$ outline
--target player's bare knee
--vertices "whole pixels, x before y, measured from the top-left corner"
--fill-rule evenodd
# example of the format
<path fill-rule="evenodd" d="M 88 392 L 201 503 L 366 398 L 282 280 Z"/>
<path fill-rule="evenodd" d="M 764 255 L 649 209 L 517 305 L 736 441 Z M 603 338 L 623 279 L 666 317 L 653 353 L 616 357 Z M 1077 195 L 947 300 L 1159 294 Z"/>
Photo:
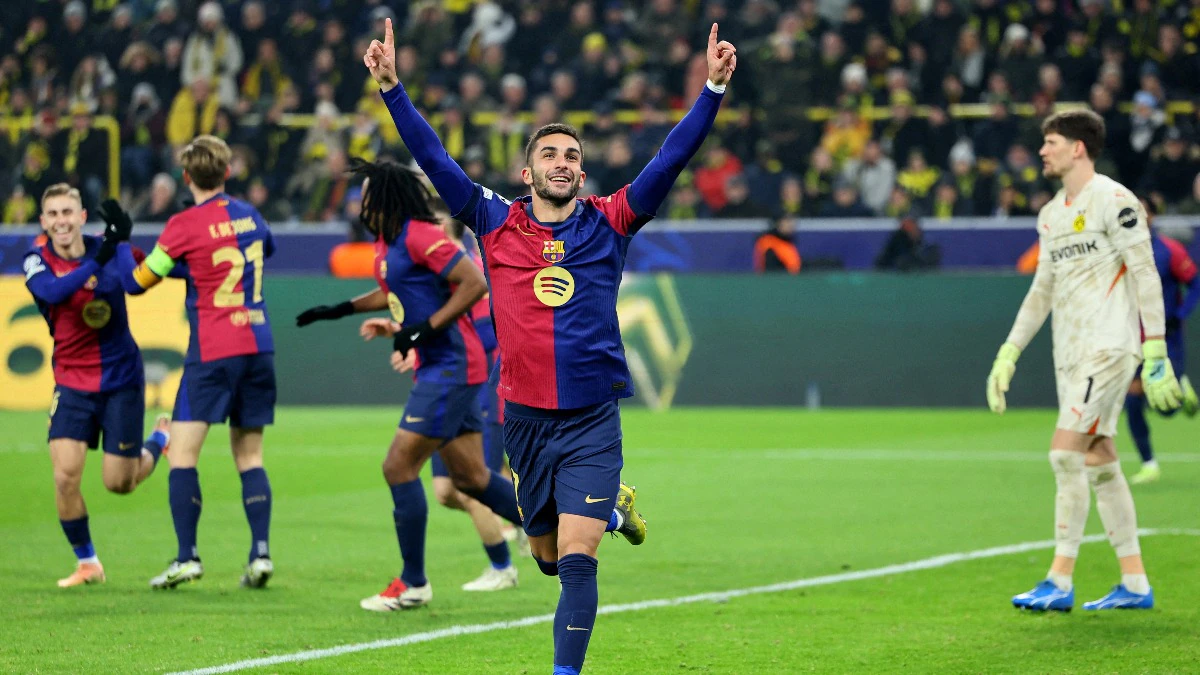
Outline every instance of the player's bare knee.
<path fill-rule="evenodd" d="M 110 492 L 117 494 L 128 494 L 134 491 L 137 484 L 135 476 L 129 475 L 121 475 L 119 476 L 105 476 L 104 479 L 105 488 Z"/>
<path fill-rule="evenodd" d="M 458 492 L 454 487 L 451 481 L 439 479 L 434 479 L 434 489 L 435 497 L 440 505 L 447 508 L 456 509 L 461 509 L 462 506 L 458 498 Z"/>
<path fill-rule="evenodd" d="M 54 475 L 55 486 L 58 494 L 63 495 L 69 495 L 78 494 L 80 491 L 81 480 L 82 476 L 81 472 L 59 470 L 55 470 Z"/>
<path fill-rule="evenodd" d="M 1086 464 L 1089 466 L 1099 466 L 1109 464 L 1117 461 L 1117 456 L 1115 444 L 1110 437 L 1098 437 L 1088 448 L 1086 456 Z"/>
<path fill-rule="evenodd" d="M 480 492 L 486 489 L 490 479 L 490 475 L 485 466 L 481 471 L 475 471 L 471 470 L 465 471 L 451 469 L 449 470 L 451 481 L 456 489 L 466 492 Z"/>

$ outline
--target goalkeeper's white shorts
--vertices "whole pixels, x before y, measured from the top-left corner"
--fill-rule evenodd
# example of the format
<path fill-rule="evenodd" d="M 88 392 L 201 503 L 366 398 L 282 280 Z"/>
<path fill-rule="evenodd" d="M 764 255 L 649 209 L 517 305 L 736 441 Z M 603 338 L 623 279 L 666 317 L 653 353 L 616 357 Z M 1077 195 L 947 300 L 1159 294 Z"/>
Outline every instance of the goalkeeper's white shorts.
<path fill-rule="evenodd" d="M 1124 352 L 1101 352 L 1072 367 L 1055 371 L 1060 411 L 1056 428 L 1088 435 L 1114 437 L 1127 393 L 1137 368 L 1141 362 L 1140 356 Z"/>

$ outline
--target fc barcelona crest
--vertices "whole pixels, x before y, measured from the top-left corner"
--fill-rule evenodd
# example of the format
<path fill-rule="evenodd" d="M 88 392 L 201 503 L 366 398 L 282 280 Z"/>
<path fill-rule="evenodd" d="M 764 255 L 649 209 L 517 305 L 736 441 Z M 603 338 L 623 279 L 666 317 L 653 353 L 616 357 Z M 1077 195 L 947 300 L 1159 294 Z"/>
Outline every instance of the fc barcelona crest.
<path fill-rule="evenodd" d="M 558 240 L 544 240 L 543 257 L 548 263 L 557 263 L 563 260 L 565 256 L 564 241 Z"/>

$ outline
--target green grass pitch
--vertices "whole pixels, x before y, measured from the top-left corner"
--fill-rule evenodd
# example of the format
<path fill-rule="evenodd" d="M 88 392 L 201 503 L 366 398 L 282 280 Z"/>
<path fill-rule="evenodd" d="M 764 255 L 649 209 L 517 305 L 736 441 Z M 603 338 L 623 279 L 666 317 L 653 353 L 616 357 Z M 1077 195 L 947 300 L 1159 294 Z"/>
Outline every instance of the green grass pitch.
<path fill-rule="evenodd" d="M 553 613 L 559 586 L 521 558 L 519 589 L 491 594 L 467 594 L 458 589 L 487 564 L 466 516 L 431 505 L 427 565 L 436 595 L 430 608 L 380 616 L 359 610 L 358 600 L 383 588 L 400 567 L 389 498 L 378 469 L 399 413 L 385 408 L 287 408 L 267 435 L 267 465 L 274 491 L 272 547 L 277 573 L 265 592 L 237 588 L 249 541 L 225 428 L 215 428 L 200 464 L 204 503 L 199 542 L 207 576 L 175 591 L 151 592 L 147 583 L 174 555 L 165 466 L 129 497 L 104 493 L 98 453 L 90 456 L 84 484 L 94 540 L 109 577 L 106 585 L 60 590 L 54 585 L 74 564 L 56 519 L 43 414 L 0 413 L 0 630 L 0 672 L 169 672 Z M 650 522 L 650 537 L 643 547 L 606 539 L 599 554 L 601 604 L 633 603 L 838 574 L 1052 537 L 1053 480 L 1045 455 L 1054 420 L 1052 411 L 1012 411 L 1000 418 L 983 411 L 830 411 L 694 409 L 658 414 L 632 408 L 624 412 L 626 480 L 639 487 L 639 506 Z M 1200 670 L 1200 580 L 1195 567 L 1200 536 L 1160 535 L 1142 538 L 1143 549 L 1159 606 L 1151 612 L 1024 614 L 1009 607 L 1010 595 L 1026 590 L 1043 576 L 1052 553 L 1045 549 L 950 564 L 943 567 L 787 591 L 600 616 L 589 653 L 586 673 L 977 672 L 1183 672 Z M 551 627 L 541 624 L 260 668 L 252 672 L 549 673 L 552 653 Z M 1151 421 L 1165 471 L 1161 483 L 1133 488 L 1141 527 L 1200 528 L 1200 455 L 1195 454 L 1197 422 L 1179 418 Z M 1077 603 L 1101 596 L 1119 577 L 1107 542 L 1085 544 L 1076 575 Z M 1138 463 L 1122 426 L 1119 442 L 1128 475 Z M 1094 508 L 1087 533 L 1102 533 Z"/>

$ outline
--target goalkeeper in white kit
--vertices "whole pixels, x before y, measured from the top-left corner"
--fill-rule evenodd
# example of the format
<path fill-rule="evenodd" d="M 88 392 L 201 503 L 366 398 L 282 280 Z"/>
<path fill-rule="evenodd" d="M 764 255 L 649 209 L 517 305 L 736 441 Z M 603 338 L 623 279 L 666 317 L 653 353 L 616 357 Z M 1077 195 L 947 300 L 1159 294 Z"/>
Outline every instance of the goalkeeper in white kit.
<path fill-rule="evenodd" d="M 1053 114 L 1042 126 L 1044 143 L 1040 151 L 1045 176 L 1062 180 L 1063 187 L 1040 212 L 1036 223 L 1041 244 L 1037 271 L 1009 335 L 999 351 L 986 383 L 989 408 L 1001 414 L 1018 357 L 1051 313 L 1054 364 L 1060 410 L 1049 455 L 1057 486 L 1055 505 L 1055 556 L 1046 579 L 1030 591 L 1013 597 L 1013 606 L 1026 609 L 1070 611 L 1075 603 L 1072 576 L 1090 506 L 1089 483 L 1096 496 L 1097 510 L 1121 566 L 1121 582 L 1101 599 L 1083 604 L 1085 610 L 1123 608 L 1150 609 L 1155 601 L 1141 558 L 1133 498 L 1120 466 L 1113 439 L 1127 389 L 1143 357 L 1142 381 L 1148 403 L 1158 410 L 1172 410 L 1181 404 L 1181 390 L 1167 355 L 1162 290 L 1153 256 L 1146 214 L 1131 190 L 1095 171 L 1094 162 L 1102 149 L 1106 131 L 1102 118 L 1090 111 L 1076 110 Z M 1142 344 L 1139 318 L 1146 337 Z"/>

